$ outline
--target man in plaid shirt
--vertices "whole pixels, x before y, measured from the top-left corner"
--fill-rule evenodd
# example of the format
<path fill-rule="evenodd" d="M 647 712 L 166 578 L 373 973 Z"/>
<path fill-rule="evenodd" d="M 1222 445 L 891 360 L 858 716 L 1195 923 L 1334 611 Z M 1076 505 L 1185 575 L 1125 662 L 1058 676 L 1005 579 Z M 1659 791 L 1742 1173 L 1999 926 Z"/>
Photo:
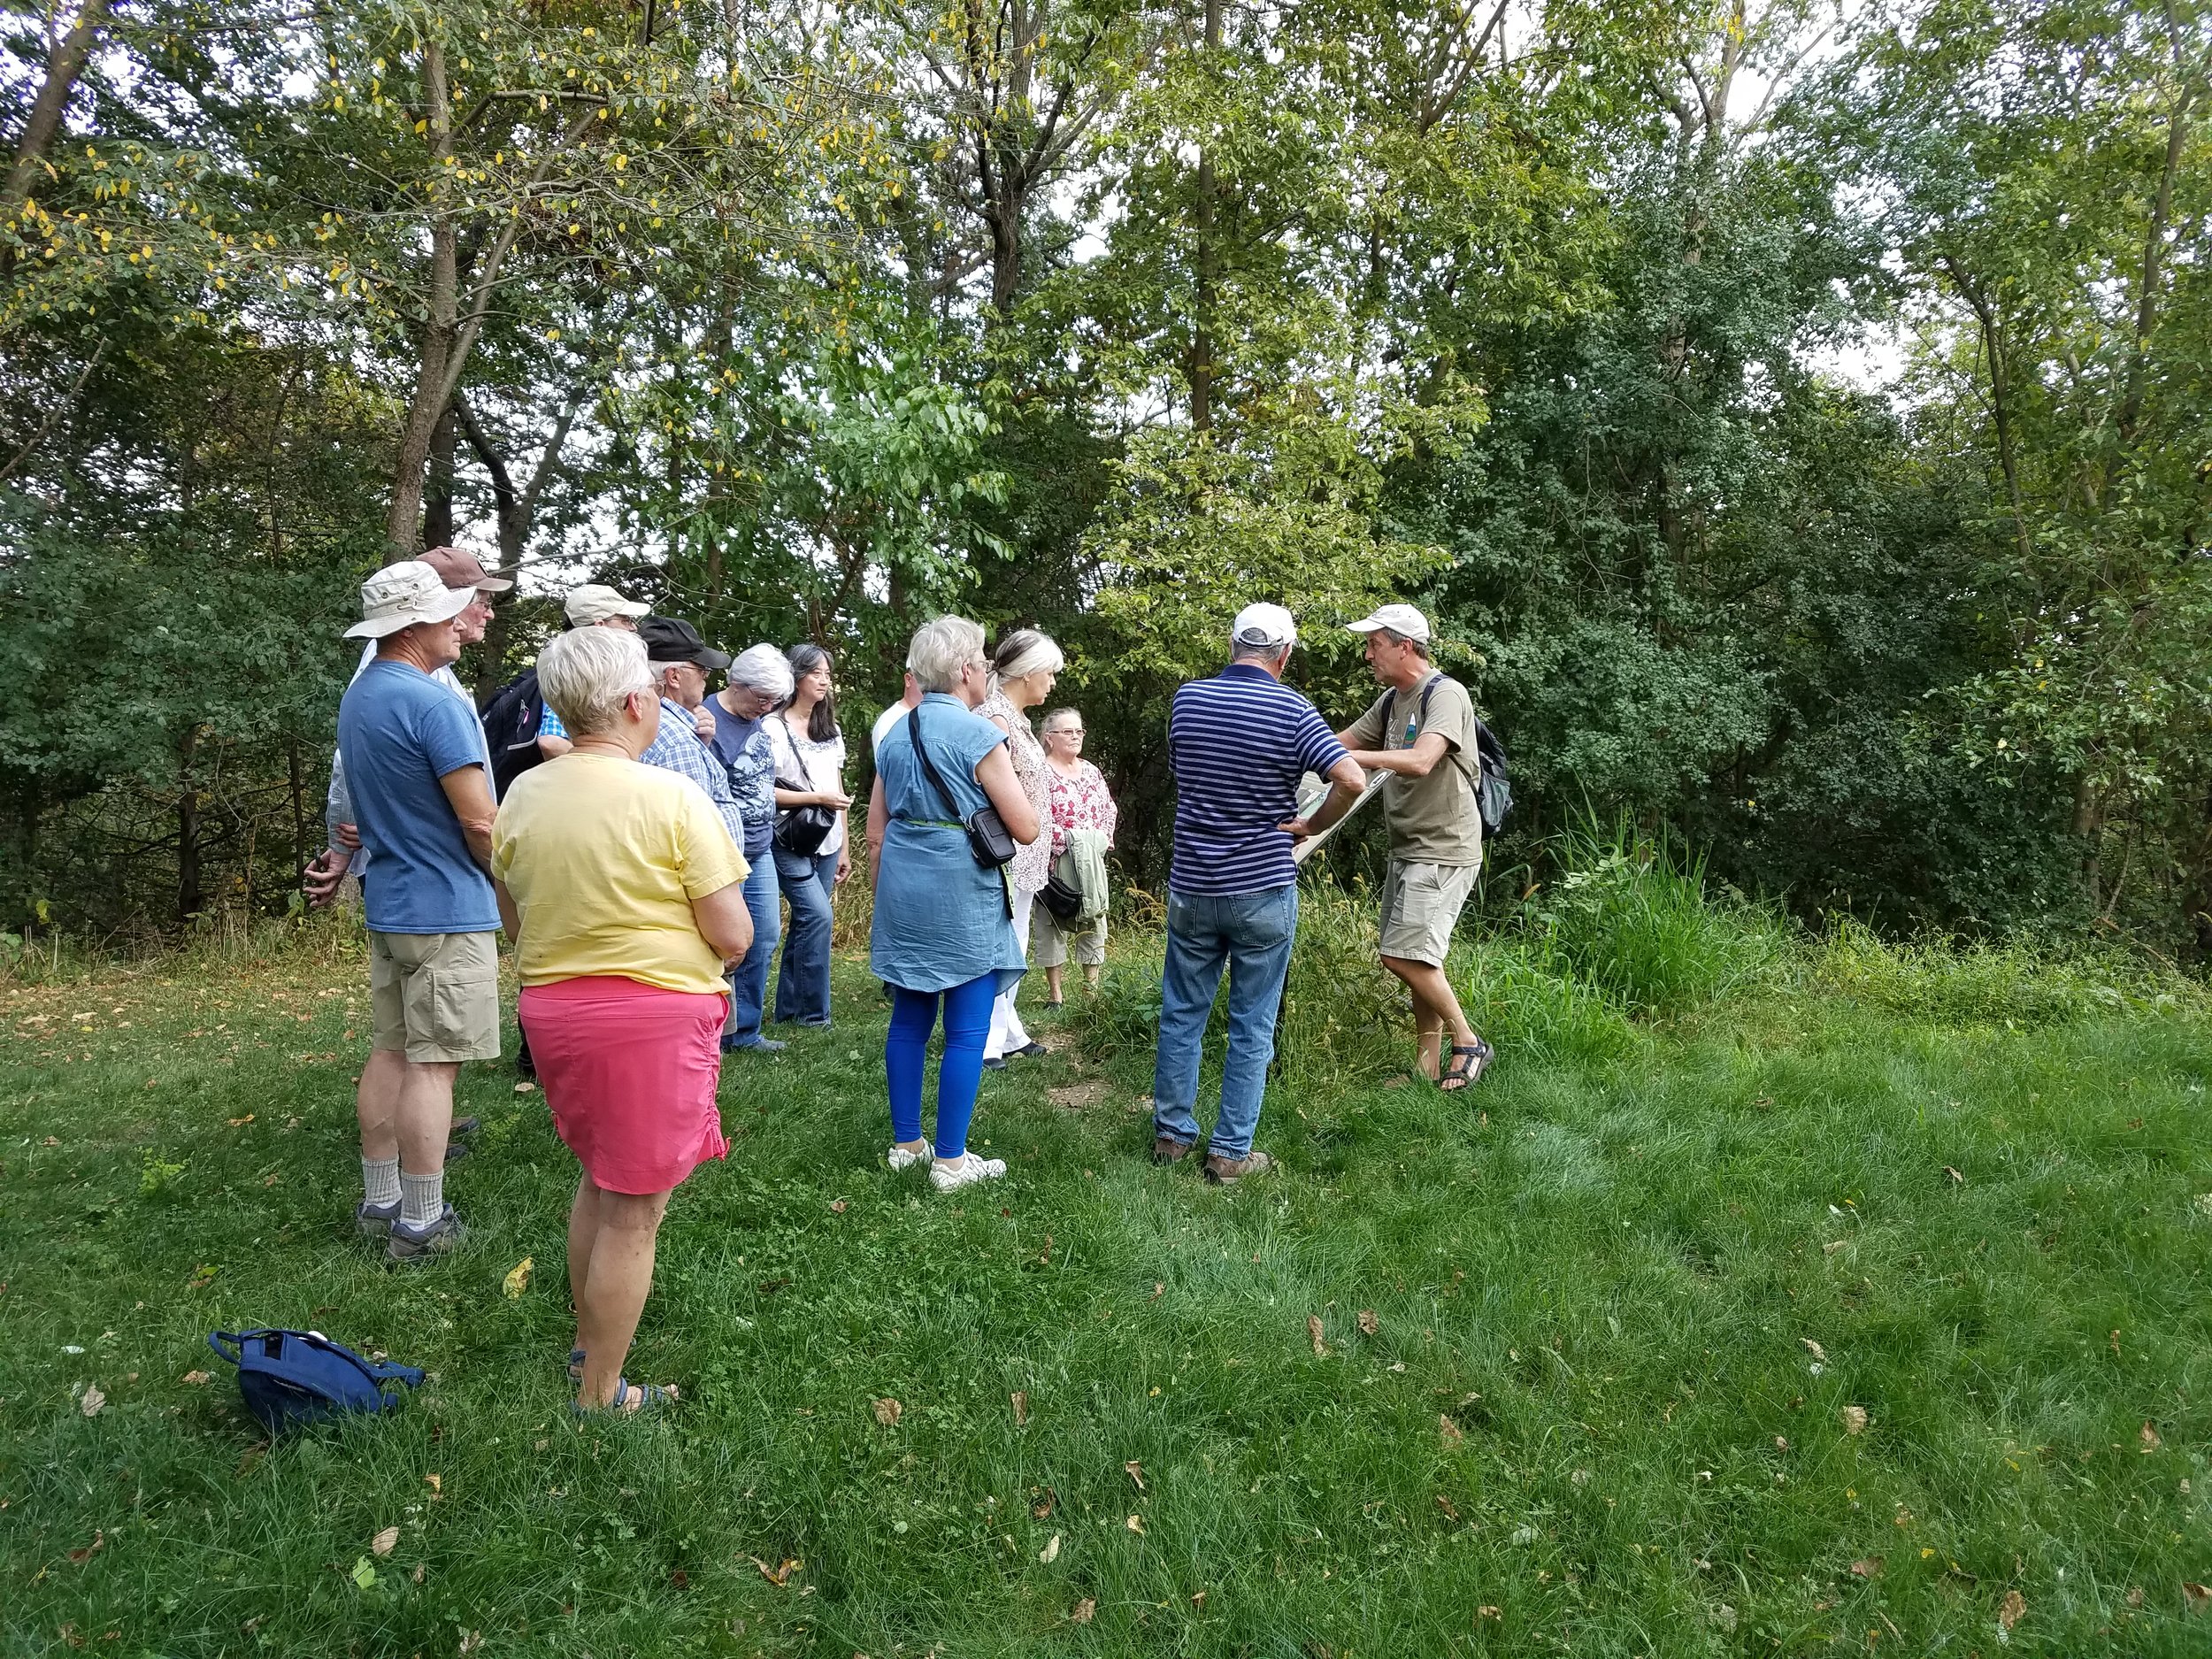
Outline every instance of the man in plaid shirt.
<path fill-rule="evenodd" d="M 711 731 L 711 719 L 702 713 L 710 673 L 728 667 L 731 657 L 708 646 L 689 623 L 650 615 L 641 621 L 637 629 L 647 646 L 649 662 L 662 694 L 662 717 L 657 739 L 639 756 L 641 762 L 688 777 L 703 789 L 717 807 L 733 841 L 742 848 L 745 832 L 726 768 L 708 747 L 700 723 Z"/>

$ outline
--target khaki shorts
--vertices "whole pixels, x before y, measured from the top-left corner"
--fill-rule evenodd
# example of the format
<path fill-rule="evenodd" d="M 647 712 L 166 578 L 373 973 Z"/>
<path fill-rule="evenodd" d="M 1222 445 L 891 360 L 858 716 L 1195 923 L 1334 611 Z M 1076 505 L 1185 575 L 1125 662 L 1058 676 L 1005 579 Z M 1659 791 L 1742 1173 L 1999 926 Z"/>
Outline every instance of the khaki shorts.
<path fill-rule="evenodd" d="M 1381 902 L 1380 955 L 1439 967 L 1444 965 L 1458 916 L 1472 889 L 1479 867 L 1391 861 Z"/>
<path fill-rule="evenodd" d="M 373 1008 L 373 1050 L 403 1050 L 407 1060 L 421 1064 L 497 1058 L 501 1050 L 495 934 L 490 932 L 418 934 L 372 932 L 369 935 Z"/>
<path fill-rule="evenodd" d="M 1089 921 L 1076 920 L 1063 926 L 1040 901 L 1033 910 L 1030 966 L 1041 969 L 1064 967 L 1071 955 L 1078 966 L 1101 965 L 1104 961 L 1108 919 L 1102 915 Z"/>

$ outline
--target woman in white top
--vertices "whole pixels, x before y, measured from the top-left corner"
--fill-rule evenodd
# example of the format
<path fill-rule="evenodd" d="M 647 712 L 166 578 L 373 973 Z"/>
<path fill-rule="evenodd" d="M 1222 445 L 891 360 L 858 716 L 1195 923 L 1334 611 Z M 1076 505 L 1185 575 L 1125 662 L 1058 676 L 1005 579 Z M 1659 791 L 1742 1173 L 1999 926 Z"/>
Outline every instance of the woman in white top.
<path fill-rule="evenodd" d="M 1031 628 L 1002 634 L 991 659 L 990 693 L 976 711 L 1010 735 L 1009 752 L 1019 783 L 1041 823 L 1048 819 L 1049 787 L 1045 753 L 1035 734 L 1029 712 L 1048 697 L 1065 657 L 1049 636 Z M 1034 842 L 1021 847 L 1006 870 L 1014 932 L 1027 952 L 1033 898 L 1046 885 L 1051 872 L 1049 837 L 1041 834 Z M 1018 980 L 998 996 L 985 1049 L 985 1067 L 1002 1070 L 1009 1057 L 1042 1056 L 1044 1048 L 1030 1038 L 1015 1007 Z"/>
<path fill-rule="evenodd" d="M 851 867 L 847 821 L 850 798 L 841 784 L 847 748 L 835 719 L 831 658 L 821 648 L 810 642 L 794 646 L 787 653 L 795 687 L 787 704 L 767 722 L 775 765 L 775 798 L 778 814 L 773 851 L 780 887 L 789 909 L 774 1000 L 774 1019 L 817 1027 L 829 1026 L 831 944 L 835 887 L 848 879 Z M 801 808 L 818 808 L 834 815 L 826 833 L 815 845 L 807 821 L 819 814 L 794 815 Z"/>

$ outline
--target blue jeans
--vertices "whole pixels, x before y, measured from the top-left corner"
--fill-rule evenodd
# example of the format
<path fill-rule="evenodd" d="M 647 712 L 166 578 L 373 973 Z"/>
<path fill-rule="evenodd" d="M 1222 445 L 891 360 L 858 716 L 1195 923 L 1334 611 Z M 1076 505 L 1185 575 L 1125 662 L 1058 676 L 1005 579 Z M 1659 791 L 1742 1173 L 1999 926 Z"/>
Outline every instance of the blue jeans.
<path fill-rule="evenodd" d="M 749 1047 L 762 1041 L 761 1026 L 769 967 L 778 941 L 780 926 L 779 889 L 775 861 L 770 851 L 766 850 L 749 861 L 752 869 L 741 889 L 754 929 L 754 941 L 745 957 L 729 975 L 732 1007 L 723 1041 L 729 1047 Z"/>
<path fill-rule="evenodd" d="M 1227 1160 L 1248 1155 L 1260 1114 L 1280 1000 L 1289 964 L 1299 909 L 1295 884 L 1248 894 L 1204 896 L 1170 890 L 1166 948 L 1154 1087 L 1156 1134 L 1190 1144 L 1201 1133 L 1194 1116 L 1202 1041 L 1225 965 L 1229 974 L 1228 1033 L 1219 1110 L 1209 1151 Z"/>
<path fill-rule="evenodd" d="M 997 976 L 994 971 L 941 993 L 945 1036 L 939 1070 L 934 1156 L 951 1160 L 963 1156 L 980 1079 L 984 1048 L 996 994 Z M 910 1142 L 921 1137 L 921 1102 L 926 1044 L 938 1016 L 940 994 L 894 987 L 895 1006 L 886 1041 L 886 1066 L 895 1141 Z"/>
<path fill-rule="evenodd" d="M 776 1019 L 826 1027 L 831 1022 L 830 984 L 831 948 L 837 853 L 798 856 L 778 849 L 774 854 L 778 881 L 791 910 L 776 987 L 774 1008 Z"/>

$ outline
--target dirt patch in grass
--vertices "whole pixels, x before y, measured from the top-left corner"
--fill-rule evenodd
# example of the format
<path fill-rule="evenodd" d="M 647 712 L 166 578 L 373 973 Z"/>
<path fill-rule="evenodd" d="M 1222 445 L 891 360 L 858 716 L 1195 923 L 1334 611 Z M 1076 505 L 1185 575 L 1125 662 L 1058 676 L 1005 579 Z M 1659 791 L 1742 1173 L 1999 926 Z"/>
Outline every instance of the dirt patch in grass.
<path fill-rule="evenodd" d="M 1100 1078 L 1050 1088 L 1047 1093 L 1047 1099 L 1053 1107 L 1069 1110 L 1079 1111 L 1100 1105 L 1110 1099 L 1114 1092 L 1110 1084 Z"/>

